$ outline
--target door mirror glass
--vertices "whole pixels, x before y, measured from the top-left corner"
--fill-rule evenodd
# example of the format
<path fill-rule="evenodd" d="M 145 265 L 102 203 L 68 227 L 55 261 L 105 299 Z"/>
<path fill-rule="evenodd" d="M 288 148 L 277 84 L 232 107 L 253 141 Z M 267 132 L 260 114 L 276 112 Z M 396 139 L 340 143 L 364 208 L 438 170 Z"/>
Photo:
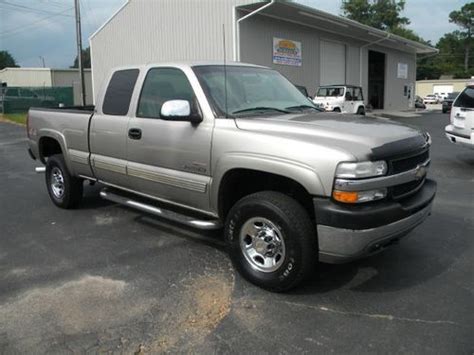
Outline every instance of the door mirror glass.
<path fill-rule="evenodd" d="M 160 116 L 164 118 L 168 118 L 172 119 L 174 118 L 179 119 L 188 118 L 191 114 L 191 107 L 189 101 L 185 100 L 170 100 L 163 103 L 161 110 Z"/>

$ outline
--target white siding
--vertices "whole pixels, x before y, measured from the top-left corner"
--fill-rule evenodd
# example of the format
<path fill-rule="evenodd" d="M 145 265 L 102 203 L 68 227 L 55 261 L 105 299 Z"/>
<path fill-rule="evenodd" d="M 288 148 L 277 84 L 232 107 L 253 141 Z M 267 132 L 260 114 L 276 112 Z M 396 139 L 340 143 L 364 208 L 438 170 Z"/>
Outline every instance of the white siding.
<path fill-rule="evenodd" d="M 41 87 L 45 86 L 48 87 L 52 86 L 50 69 L 46 68 L 6 68 L 0 71 L 0 81 L 5 82 L 10 86 L 18 86 Z"/>
<path fill-rule="evenodd" d="M 188 60 L 223 60 L 223 24 L 225 28 L 226 40 L 226 59 L 231 61 L 233 50 L 233 10 L 234 6 L 257 2 L 253 0 L 162 0 L 158 1 L 142 0 L 132 0 L 101 29 L 90 38 L 93 78 L 93 85 L 94 93 L 98 92 L 109 72 L 113 68 L 118 66 L 156 62 Z"/>

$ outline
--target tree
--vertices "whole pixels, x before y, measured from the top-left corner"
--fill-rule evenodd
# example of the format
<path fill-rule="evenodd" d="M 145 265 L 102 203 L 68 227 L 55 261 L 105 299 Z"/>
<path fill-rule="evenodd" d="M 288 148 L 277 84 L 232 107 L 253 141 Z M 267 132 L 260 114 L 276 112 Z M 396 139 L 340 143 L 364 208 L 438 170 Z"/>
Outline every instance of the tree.
<path fill-rule="evenodd" d="M 468 73 L 469 67 L 469 55 L 470 49 L 472 42 L 472 35 L 474 28 L 474 2 L 465 4 L 459 11 L 452 11 L 449 16 L 449 21 L 456 24 L 466 31 L 461 33 L 464 38 L 464 71 Z"/>
<path fill-rule="evenodd" d="M 90 48 L 91 47 L 86 47 L 88 48 L 82 50 L 82 55 L 83 67 L 86 68 L 91 68 Z M 70 67 L 72 68 L 78 68 L 78 59 L 77 55 L 76 55 L 73 66 Z"/>
<path fill-rule="evenodd" d="M 0 52 L 0 70 L 5 68 L 8 67 L 19 67 L 13 57 L 8 51 L 3 50 L 1 51 Z"/>
<path fill-rule="evenodd" d="M 395 1 L 391 0 L 343 0 L 341 7 L 344 16 L 348 18 L 381 30 L 391 31 L 397 28 L 402 28 L 410 23 L 408 18 L 400 16 L 400 13 L 404 10 L 405 4 L 404 0 Z"/>

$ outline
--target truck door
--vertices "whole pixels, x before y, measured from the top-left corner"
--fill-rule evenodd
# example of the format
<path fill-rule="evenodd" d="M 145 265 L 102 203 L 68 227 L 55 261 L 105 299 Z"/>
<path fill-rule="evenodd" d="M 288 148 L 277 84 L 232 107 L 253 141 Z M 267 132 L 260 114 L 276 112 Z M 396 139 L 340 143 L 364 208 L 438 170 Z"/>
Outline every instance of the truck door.
<path fill-rule="evenodd" d="M 93 115 L 90 130 L 90 140 L 91 162 L 92 168 L 96 178 L 104 182 L 115 185 L 119 187 L 130 188 L 130 181 L 127 175 L 127 138 L 130 104 L 136 81 L 139 73 L 139 69 L 128 69 L 114 72 L 107 87 L 102 104 L 98 102 L 97 112 Z"/>
<path fill-rule="evenodd" d="M 214 123 L 213 119 L 205 118 L 198 124 L 194 124 L 189 121 L 179 121 L 160 117 L 161 108 L 164 102 L 171 100 L 188 100 L 195 109 L 199 110 L 199 104 L 189 79 L 197 80 L 191 71 L 186 74 L 182 69 L 168 67 L 150 68 L 146 75 L 138 102 L 135 114 L 131 117 L 128 127 L 128 174 L 134 190 L 158 198 L 202 210 L 208 209 L 209 205 L 208 191 L 210 180 L 210 159 L 212 131 Z"/>

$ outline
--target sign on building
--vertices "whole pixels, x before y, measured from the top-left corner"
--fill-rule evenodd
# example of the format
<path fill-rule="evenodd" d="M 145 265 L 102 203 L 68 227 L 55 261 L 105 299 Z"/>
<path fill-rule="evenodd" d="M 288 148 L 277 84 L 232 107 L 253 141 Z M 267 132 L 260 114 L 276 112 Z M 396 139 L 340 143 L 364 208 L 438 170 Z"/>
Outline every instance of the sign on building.
<path fill-rule="evenodd" d="M 397 78 L 402 79 L 407 79 L 408 77 L 408 64 L 404 63 L 398 63 L 397 76 Z"/>
<path fill-rule="evenodd" d="M 273 37 L 273 63 L 276 64 L 295 66 L 302 66 L 302 49 L 301 42 Z"/>

